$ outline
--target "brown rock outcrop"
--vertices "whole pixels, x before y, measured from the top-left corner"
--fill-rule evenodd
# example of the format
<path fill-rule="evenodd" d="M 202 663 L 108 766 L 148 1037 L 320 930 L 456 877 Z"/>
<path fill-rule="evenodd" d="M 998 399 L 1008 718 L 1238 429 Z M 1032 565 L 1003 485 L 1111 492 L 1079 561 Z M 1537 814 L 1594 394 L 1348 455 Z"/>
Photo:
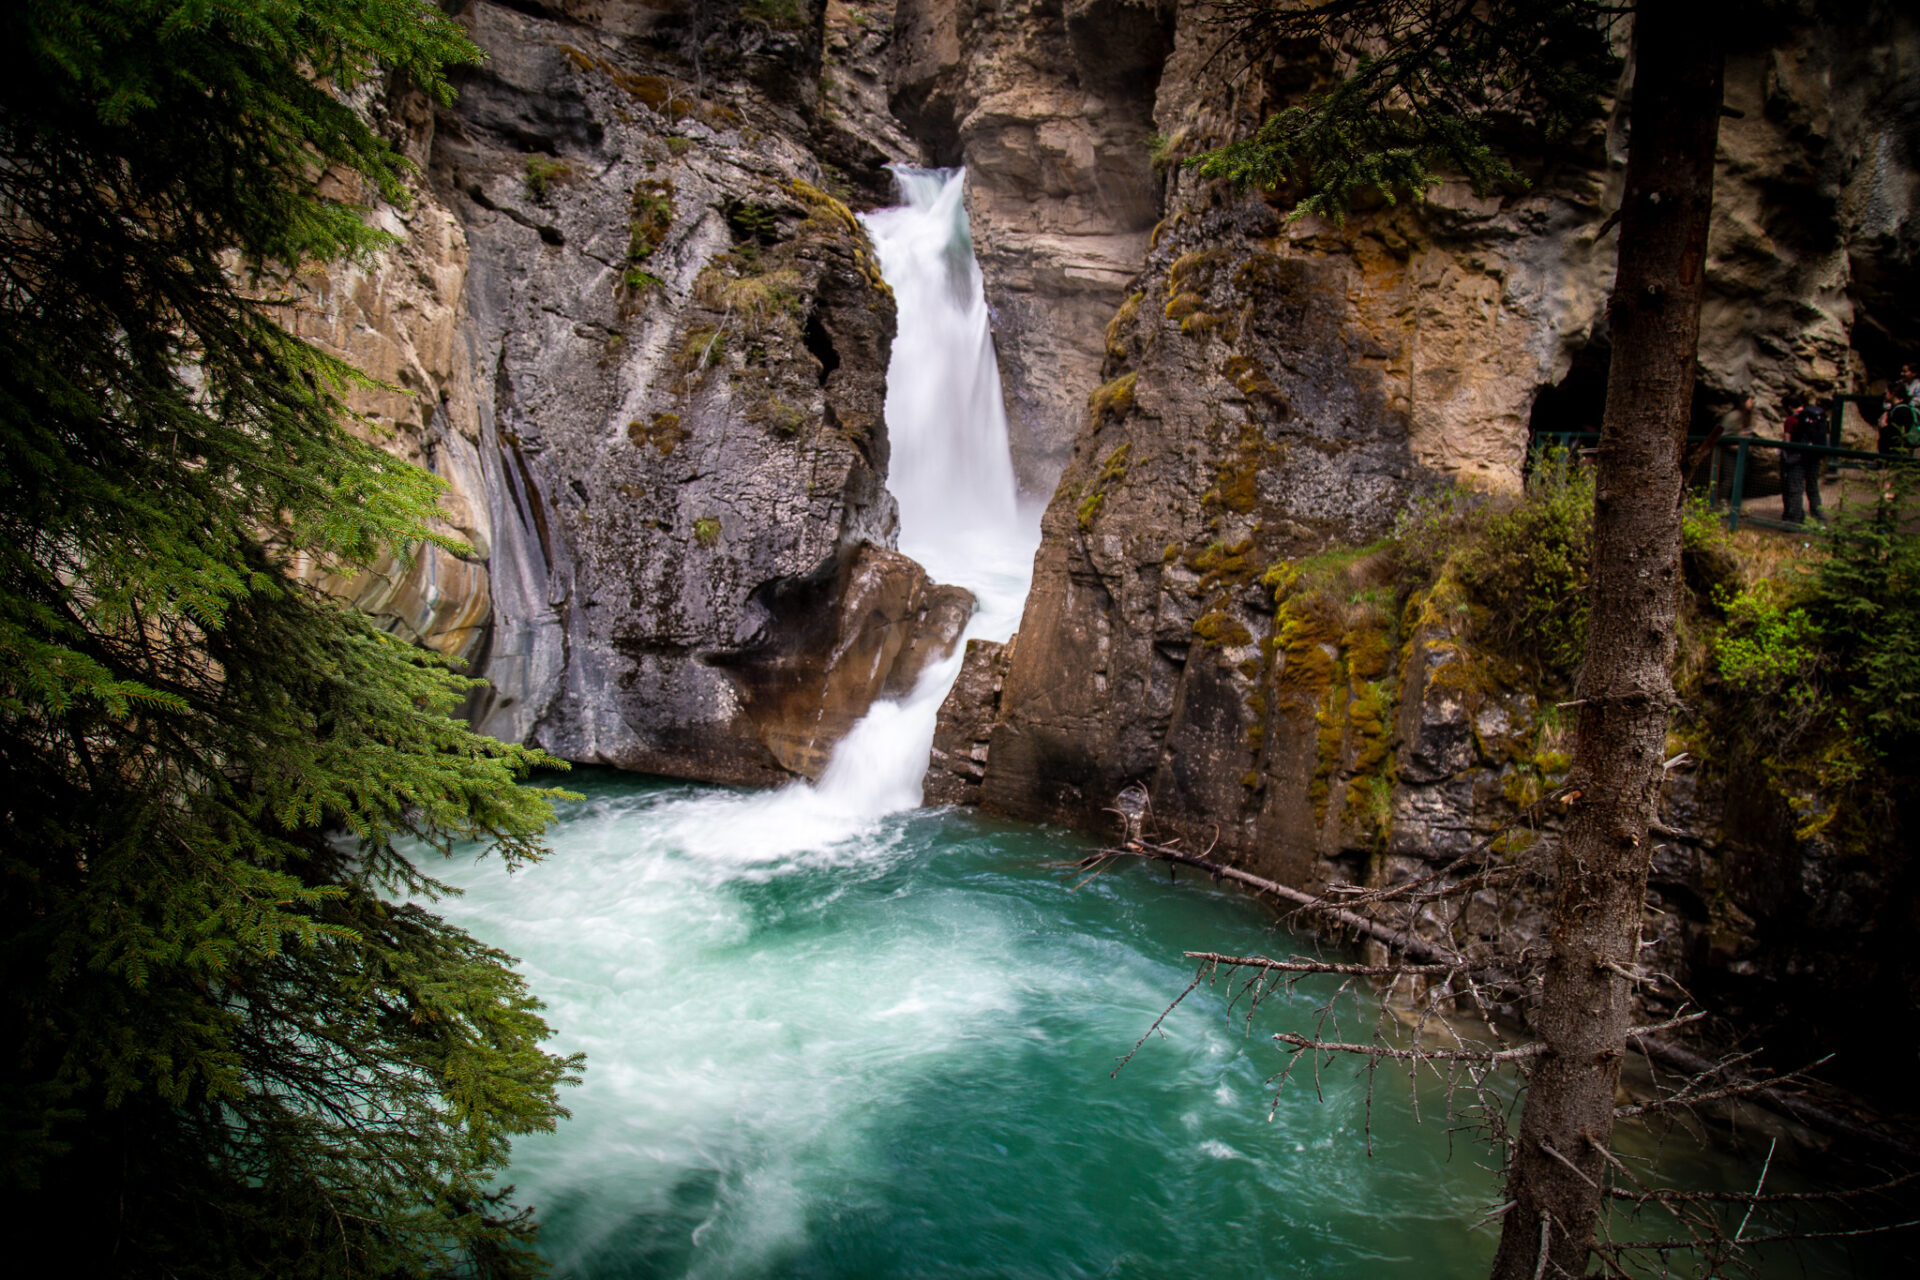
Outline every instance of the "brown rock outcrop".
<path fill-rule="evenodd" d="M 1351 823 L 1323 794 L 1355 760 L 1390 749 L 1392 727 L 1332 743 L 1317 669 L 1346 680 L 1356 618 L 1288 618 L 1284 597 L 1289 568 L 1330 548 L 1361 546 L 1388 530 L 1411 496 L 1447 481 L 1516 489 L 1531 431 L 1576 429 L 1599 419 L 1613 240 L 1601 234 L 1617 196 L 1620 139 L 1608 120 L 1546 158 L 1529 193 L 1493 200 L 1445 185 L 1425 205 L 1361 211 L 1344 226 L 1284 218 L 1260 201 L 1173 169 L 1144 267 L 1104 331 L 1104 363 L 1046 520 L 1033 593 L 1000 699 L 980 796 L 985 806 L 1021 816 L 1096 826 L 1121 787 L 1145 784 L 1163 825 L 1251 860 L 1283 879 L 1311 882 L 1331 859 L 1369 850 L 1377 824 Z M 1702 348 L 1702 416 L 1738 389 L 1753 388 L 1770 407 L 1788 387 L 1841 389 L 1879 325 L 1920 337 L 1920 317 L 1878 307 L 1856 280 L 1912 276 L 1913 256 L 1891 229 L 1918 190 L 1907 107 L 1870 96 L 1920 53 L 1915 25 L 1882 6 L 1848 27 L 1812 24 L 1783 49 L 1748 51 L 1731 64 L 1719 188 Z M 1158 83 L 1155 122 L 1173 159 L 1241 134 L 1311 74 L 1211 75 L 1217 33 L 1202 24 L 1205 5 L 1185 3 Z M 929 104 L 968 105 L 963 78 L 926 71 L 983 38 L 924 24 L 923 55 L 901 73 Z M 1394 827 L 1447 845 L 1434 794 L 1376 797 Z M 1002 11 L 996 48 L 1046 51 L 1059 24 L 1018 7 Z"/>
<path fill-rule="evenodd" d="M 961 588 L 933 585 L 914 560 L 864 543 L 847 550 L 810 578 L 766 584 L 755 593 L 754 603 L 768 618 L 752 643 L 709 660 L 733 679 L 744 714 L 772 757 L 790 773 L 816 779 L 825 768 L 834 746 L 877 700 L 906 697 L 924 667 L 949 655 L 972 611 L 972 597 Z"/>
<path fill-rule="evenodd" d="M 939 710 L 928 769 L 922 786 L 925 804 L 977 805 L 1004 680 L 1017 637 L 1003 644 L 981 640 L 969 640 L 960 673 Z"/>

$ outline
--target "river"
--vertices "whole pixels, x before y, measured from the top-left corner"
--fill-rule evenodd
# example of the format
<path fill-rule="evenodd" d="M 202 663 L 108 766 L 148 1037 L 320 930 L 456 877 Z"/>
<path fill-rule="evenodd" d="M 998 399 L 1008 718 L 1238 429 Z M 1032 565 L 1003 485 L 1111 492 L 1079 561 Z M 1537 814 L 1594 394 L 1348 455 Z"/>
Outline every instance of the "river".
<path fill-rule="evenodd" d="M 617 1277 L 1404 1277 L 1434 1280 L 1484 1276 L 1494 1234 L 1471 1226 L 1499 1197 L 1485 1148 L 1451 1131 L 1435 1089 L 1419 1123 L 1401 1075 L 1383 1071 L 1366 1134 L 1365 1082 L 1344 1062 L 1274 1098 L 1275 1030 L 1311 1030 L 1324 981 L 1266 1003 L 1250 1027 L 1220 988 L 1197 990 L 1117 1076 L 1115 1065 L 1194 974 L 1183 950 L 1289 950 L 1266 909 L 1206 882 L 1130 865 L 1090 879 L 1063 867 L 1093 846 L 1069 833 L 917 806 L 936 708 L 958 669 L 958 651 L 901 703 L 878 706 L 841 746 L 820 783 L 755 794 L 587 770 L 566 782 L 585 798 L 562 806 L 548 861 L 509 876 L 494 860 L 454 865 L 443 876 L 465 892 L 440 904 L 449 917 L 516 956 L 557 1029 L 556 1049 L 587 1053 L 587 1074 L 559 1131 L 518 1142 L 511 1178 L 544 1220 L 543 1248 L 562 1276 Z M 903 171 L 904 207 L 866 218 L 901 308 L 888 403 L 903 550 L 980 601 L 968 635 L 1004 639 L 1017 625 L 1037 535 L 1037 514 L 1016 499 L 985 302 L 967 234 L 960 173 Z M 1662 1173 L 1718 1187 L 1751 1186 L 1755 1161 L 1706 1155 L 1684 1142 L 1665 1151 Z M 1847 1274 L 1815 1259 L 1808 1274 Z"/>

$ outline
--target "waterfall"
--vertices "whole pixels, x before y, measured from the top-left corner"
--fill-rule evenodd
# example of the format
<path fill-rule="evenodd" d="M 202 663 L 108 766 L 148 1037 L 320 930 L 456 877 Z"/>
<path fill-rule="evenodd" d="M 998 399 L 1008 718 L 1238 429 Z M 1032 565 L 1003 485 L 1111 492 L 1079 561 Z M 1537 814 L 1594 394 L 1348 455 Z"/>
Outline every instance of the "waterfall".
<path fill-rule="evenodd" d="M 889 365 L 886 413 L 891 446 L 889 486 L 900 508 L 899 549 L 925 567 L 935 581 L 965 587 L 977 603 L 962 640 L 948 658 L 927 667 L 906 699 L 875 704 L 843 739 L 817 783 L 798 781 L 778 790 L 754 795 L 709 795 L 686 802 L 687 838 L 728 862 L 771 863 L 831 849 L 858 859 L 857 840 L 888 815 L 919 807 L 939 707 L 960 670 L 967 639 L 1006 640 L 1018 626 L 1039 538 L 1038 511 L 1021 509 L 1009 453 L 1007 425 L 980 271 L 974 258 L 964 205 L 964 170 L 898 169 L 903 205 L 863 216 L 898 305 L 898 327 Z"/>
<path fill-rule="evenodd" d="M 981 272 L 974 256 L 964 201 L 965 171 L 895 168 L 904 204 L 862 216 L 899 309 L 888 374 L 886 412 L 891 451 L 888 485 L 900 509 L 899 549 L 925 567 L 934 581 L 962 586 L 975 596 L 976 608 L 962 642 L 947 660 L 930 666 L 904 701 L 878 704 L 842 741 L 814 790 L 813 801 L 850 817 L 872 818 L 918 806 L 939 707 L 959 671 L 967 638 L 1005 641 L 1019 624 L 1039 535 L 1037 512 L 1022 512 L 1010 457 L 1008 431 Z"/>
<path fill-rule="evenodd" d="M 888 485 L 901 507 L 901 550 L 922 560 L 943 581 L 965 576 L 976 553 L 1002 550 L 1016 524 L 1016 495 L 1002 395 L 980 271 L 973 254 L 964 202 L 964 170 L 896 170 L 904 205 L 866 215 L 864 220 L 898 304 L 898 327 L 889 368 L 886 410 L 892 452 Z"/>
<path fill-rule="evenodd" d="M 1009 449 L 1007 424 L 980 269 L 974 257 L 964 202 L 965 170 L 895 169 L 904 204 L 862 216 L 898 305 L 898 324 L 888 371 L 886 413 L 891 450 L 888 485 L 900 509 L 899 549 L 925 567 L 935 581 L 962 586 L 975 596 L 976 608 L 962 641 L 947 659 L 929 666 L 907 699 L 875 705 L 841 742 L 817 784 L 795 783 L 775 796 L 808 845 L 897 811 L 918 807 L 939 707 L 959 671 L 967 639 L 1007 640 L 1019 623 L 1038 540 L 1037 512 L 1021 511 Z"/>

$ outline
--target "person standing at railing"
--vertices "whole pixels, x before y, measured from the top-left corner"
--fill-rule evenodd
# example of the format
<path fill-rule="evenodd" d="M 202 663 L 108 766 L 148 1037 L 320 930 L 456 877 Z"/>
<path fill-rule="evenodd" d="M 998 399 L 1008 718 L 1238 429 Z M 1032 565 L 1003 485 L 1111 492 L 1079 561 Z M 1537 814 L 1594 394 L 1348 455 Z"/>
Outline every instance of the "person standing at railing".
<path fill-rule="evenodd" d="M 1750 434 L 1757 401 L 1751 392 L 1743 392 L 1737 397 L 1734 406 L 1720 414 L 1706 439 L 1689 449 L 1685 462 L 1685 472 L 1690 478 L 1701 463 L 1711 456 L 1724 437 L 1740 437 Z M 1710 495 L 1711 501 L 1718 503 L 1730 488 L 1731 478 L 1730 474 L 1723 478 L 1717 491 Z"/>
<path fill-rule="evenodd" d="M 1804 524 L 1805 514 L 1810 512 L 1816 521 L 1824 524 L 1820 486 L 1822 458 L 1803 448 L 1785 447 L 1780 450 L 1783 487 L 1783 519 L 1790 524 Z M 1786 414 L 1781 437 L 1790 445 L 1825 445 L 1828 439 L 1827 413 L 1818 405 L 1809 403 L 1804 393 L 1789 393 L 1783 403 Z"/>
<path fill-rule="evenodd" d="M 1878 451 L 1883 454 L 1910 456 L 1916 444 L 1920 444 L 1920 405 L 1916 405 L 1912 382 L 1897 380 L 1890 383 L 1886 392 L 1884 410 L 1879 420 Z M 1910 374 L 1912 365 L 1903 367 L 1903 375 Z"/>

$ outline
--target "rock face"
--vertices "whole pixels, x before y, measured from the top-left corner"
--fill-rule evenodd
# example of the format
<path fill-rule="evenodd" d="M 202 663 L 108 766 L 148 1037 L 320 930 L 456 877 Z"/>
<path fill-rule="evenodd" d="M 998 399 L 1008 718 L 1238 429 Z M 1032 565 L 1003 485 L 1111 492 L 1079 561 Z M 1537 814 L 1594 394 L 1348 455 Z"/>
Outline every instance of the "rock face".
<path fill-rule="evenodd" d="M 439 531 L 466 544 L 469 553 L 459 556 L 431 543 L 418 548 L 410 565 L 387 559 L 350 581 L 339 581 L 308 567 L 306 574 L 373 615 L 395 633 L 455 658 L 472 659 L 482 642 L 492 607 L 488 566 L 493 543 L 490 485 L 494 478 L 481 440 L 475 390 L 460 324 L 469 253 L 464 230 L 446 207 L 425 192 L 407 210 L 379 209 L 381 226 L 400 239 L 394 251 L 370 266 L 343 264 L 309 273 L 287 320 L 292 332 L 352 364 L 390 389 L 350 388 L 348 402 L 383 445 L 446 481 Z M 414 142 L 412 160 L 422 161 L 431 138 L 431 118 L 420 101 L 410 98 L 391 104 L 396 130 Z"/>
<path fill-rule="evenodd" d="M 982 640 L 969 641 L 960 672 L 939 713 L 922 795 L 926 804 L 978 805 L 990 742 L 1013 645 Z"/>
<path fill-rule="evenodd" d="M 412 209 L 385 215 L 407 244 L 384 265 L 316 279 L 300 329 L 411 394 L 366 393 L 359 406 L 393 430 L 391 446 L 449 480 L 448 531 L 469 545 L 333 585 L 428 645 L 471 658 L 495 686 L 472 710 L 484 728 L 581 759 L 741 782 L 811 771 L 840 724 L 950 637 L 956 602 L 882 556 L 893 535 L 882 405 L 892 304 L 845 204 L 889 200 L 889 159 L 967 163 L 973 226 L 997 322 L 1019 472 L 1030 491 L 1053 494 L 1028 622 L 982 727 L 995 752 L 967 783 L 991 805 L 1031 816 L 1095 823 L 1119 786 L 1150 784 L 1159 814 L 1296 865 L 1335 838 L 1303 821 L 1312 716 L 1270 687 L 1285 667 L 1270 568 L 1378 536 L 1414 494 L 1449 479 L 1513 489 L 1530 430 L 1590 425 L 1603 395 L 1610 213 L 1622 158 L 1618 121 L 1602 122 L 1538 165 L 1530 193 L 1495 200 L 1443 186 L 1426 205 L 1361 212 L 1344 227 L 1297 220 L 1199 179 L 1176 161 L 1241 132 L 1311 81 L 1306 65 L 1222 75 L 1199 0 L 818 0 L 789 4 L 469 0 L 461 18 L 490 54 L 449 112 L 398 99 L 383 105 L 427 174 Z M 1904 12 L 1872 5 L 1733 58 L 1703 343 L 1703 414 L 1735 389 L 1843 382 L 1920 332 L 1911 280 L 1919 35 Z M 881 663 L 856 679 L 835 652 Z"/>
<path fill-rule="evenodd" d="M 490 58 L 463 76 L 457 106 L 434 114 L 409 101 L 385 104 L 427 177 L 410 211 L 385 215 L 406 243 L 376 270 L 317 280 L 297 319 L 302 331 L 412 395 L 373 394 L 360 407 L 393 431 L 388 446 L 449 478 L 449 530 L 473 549 L 459 558 L 429 547 L 406 571 L 392 565 L 334 587 L 417 639 L 470 660 L 491 685 L 469 709 L 478 728 L 577 760 L 725 782 L 768 783 L 818 773 L 834 743 L 877 697 L 897 695 L 956 642 L 972 603 L 896 553 L 883 400 L 895 311 L 863 230 L 838 195 L 878 202 L 891 194 L 886 164 L 908 146 L 881 105 L 886 9 L 867 4 L 471 2 L 459 16 Z"/>
<path fill-rule="evenodd" d="M 1536 167 L 1530 193 L 1489 200 L 1448 185 L 1423 206 L 1362 211 L 1341 228 L 1312 219 L 1287 220 L 1261 202 L 1174 168 L 1140 271 L 1102 334 L 1103 362 L 1046 521 L 1033 592 L 1000 698 L 980 797 L 987 807 L 1031 818 L 1095 825 L 1123 786 L 1146 785 L 1160 822 L 1224 849 L 1304 882 L 1368 839 L 1328 817 L 1324 711 L 1322 666 L 1347 679 L 1346 638 L 1369 631 L 1359 618 L 1286 618 L 1287 575 L 1329 548 L 1362 546 L 1387 531 L 1412 496 L 1454 480 L 1497 490 L 1517 488 L 1530 432 L 1597 424 L 1605 379 L 1605 306 L 1615 248 L 1607 225 L 1624 157 L 1618 117 L 1598 124 Z M 1920 318 L 1878 301 L 1888 290 L 1854 281 L 1912 277 L 1911 245 L 1901 246 L 1888 215 L 1917 192 L 1911 98 L 1892 70 L 1920 54 L 1914 23 L 1884 7 L 1844 29 L 1812 23 L 1778 48 L 1742 52 L 1731 65 L 1722 152 L 1702 349 L 1702 416 L 1747 387 L 1771 407 L 1788 387 L 1841 389 L 1879 328 L 1920 335 Z M 1217 37 L 1199 4 L 1179 5 L 1152 116 L 1163 153 L 1176 159 L 1240 134 L 1310 81 L 1311 68 L 1277 67 L 1244 80 L 1212 72 Z M 923 15 L 896 74 L 896 103 L 949 104 L 962 126 L 982 110 L 965 87 L 1022 57 L 1045 63 L 1079 8 L 1001 6 L 992 37 L 939 26 L 940 5 L 904 6 Z M 1438 803 L 1431 796 L 1379 802 L 1411 823 Z M 958 129 L 953 144 L 991 171 L 994 148 Z M 1426 771 L 1458 768 L 1435 722 Z M 968 49 L 989 49 L 988 71 L 966 63 Z"/>

